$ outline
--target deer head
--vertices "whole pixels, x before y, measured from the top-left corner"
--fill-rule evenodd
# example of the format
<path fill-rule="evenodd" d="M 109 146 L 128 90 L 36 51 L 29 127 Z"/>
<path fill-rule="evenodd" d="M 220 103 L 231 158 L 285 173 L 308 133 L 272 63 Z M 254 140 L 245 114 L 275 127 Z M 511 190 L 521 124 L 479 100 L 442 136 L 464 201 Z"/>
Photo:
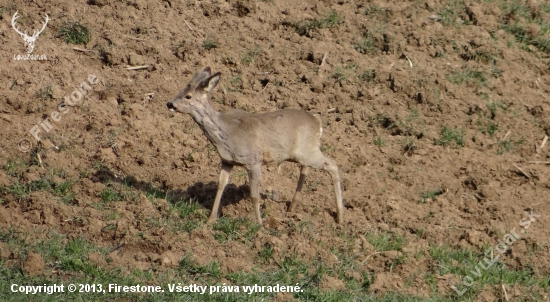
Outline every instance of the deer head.
<path fill-rule="evenodd" d="M 16 19 L 19 18 L 18 12 L 16 12 L 13 16 L 11 22 L 12 26 L 16 32 L 22 36 L 28 53 L 31 54 L 33 51 L 35 46 L 35 42 L 40 33 L 44 30 L 48 22 L 49 18 L 47 14 L 45 14 L 45 21 L 42 27 L 39 31 L 34 30 L 32 36 L 28 36 L 26 32 L 26 30 L 24 33 L 20 31 L 16 25 Z"/>

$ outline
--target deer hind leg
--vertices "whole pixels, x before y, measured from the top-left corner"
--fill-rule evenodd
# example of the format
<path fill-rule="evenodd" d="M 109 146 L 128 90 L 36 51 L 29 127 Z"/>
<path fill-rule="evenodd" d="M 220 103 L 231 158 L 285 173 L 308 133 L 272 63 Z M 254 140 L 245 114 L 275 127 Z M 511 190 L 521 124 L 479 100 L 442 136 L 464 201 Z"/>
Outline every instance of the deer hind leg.
<path fill-rule="evenodd" d="M 250 184 L 250 196 L 253 202 L 253 206 L 255 214 L 256 219 L 258 224 L 262 225 L 262 221 L 260 209 L 260 195 L 259 191 L 261 175 L 261 165 L 256 165 L 248 168 L 248 173 Z"/>
<path fill-rule="evenodd" d="M 335 161 L 329 158 L 325 158 L 325 162 L 322 169 L 328 172 L 331 176 L 333 183 L 335 193 L 336 197 L 337 217 L 337 222 L 341 225 L 344 221 L 343 216 L 344 208 L 343 204 L 341 191 L 339 174 L 337 166 Z"/>
<path fill-rule="evenodd" d="M 287 211 L 288 212 L 294 212 L 296 208 L 297 205 L 301 202 L 302 198 L 301 190 L 302 190 L 304 182 L 306 177 L 309 173 L 310 169 L 310 167 L 303 165 L 302 164 L 300 172 L 300 175 L 295 193 L 292 201 Z"/>
<path fill-rule="evenodd" d="M 218 213 L 220 205 L 221 197 L 223 193 L 224 189 L 228 182 L 229 178 L 233 165 L 227 164 L 222 162 L 217 191 L 213 207 L 212 208 L 211 214 L 208 220 L 208 223 L 212 223 L 216 221 L 218 216 Z"/>
<path fill-rule="evenodd" d="M 312 155 L 305 156 L 299 160 L 300 164 L 309 166 L 314 168 L 321 169 L 329 173 L 332 179 L 333 184 L 336 197 L 337 221 L 339 224 L 343 223 L 343 216 L 344 208 L 342 198 L 340 183 L 340 179 L 337 165 L 335 161 L 331 159 L 326 157 L 319 151 Z"/>

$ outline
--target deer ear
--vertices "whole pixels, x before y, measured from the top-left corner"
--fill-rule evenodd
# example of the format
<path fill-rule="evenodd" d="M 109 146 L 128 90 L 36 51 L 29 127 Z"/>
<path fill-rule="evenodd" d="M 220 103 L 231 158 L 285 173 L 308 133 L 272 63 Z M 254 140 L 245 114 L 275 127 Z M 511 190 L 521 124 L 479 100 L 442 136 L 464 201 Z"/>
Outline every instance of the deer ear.
<path fill-rule="evenodd" d="M 219 72 L 216 73 L 203 81 L 198 85 L 198 89 L 201 90 L 202 90 L 208 93 L 209 92 L 213 89 L 215 88 L 219 81 L 221 73 Z"/>
<path fill-rule="evenodd" d="M 208 66 L 204 68 L 203 71 L 204 72 L 206 72 L 209 76 L 211 73 L 211 68 Z"/>

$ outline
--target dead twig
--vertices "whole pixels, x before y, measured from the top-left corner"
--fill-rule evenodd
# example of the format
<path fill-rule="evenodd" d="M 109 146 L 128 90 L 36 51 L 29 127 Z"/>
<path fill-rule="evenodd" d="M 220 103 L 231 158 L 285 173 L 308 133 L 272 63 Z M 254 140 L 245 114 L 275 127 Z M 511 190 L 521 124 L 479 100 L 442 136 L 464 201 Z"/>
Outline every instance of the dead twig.
<path fill-rule="evenodd" d="M 516 164 L 512 164 L 517 170 L 527 178 L 530 179 L 530 176 L 521 168 Z"/>
<path fill-rule="evenodd" d="M 361 262 L 361 266 L 362 265 L 371 257 L 377 254 L 380 254 L 380 252 L 376 252 L 374 253 L 369 255 Z"/>
<path fill-rule="evenodd" d="M 395 102 L 402 106 L 406 106 L 405 105 L 396 99 L 394 99 Z"/>
<path fill-rule="evenodd" d="M 142 65 L 138 66 L 127 66 L 126 69 L 129 70 L 138 70 L 147 69 L 151 68 L 151 65 Z"/>
<path fill-rule="evenodd" d="M 124 246 L 125 244 L 125 242 L 123 242 L 113 247 L 107 254 L 109 254 Z"/>
<path fill-rule="evenodd" d="M 40 153 L 35 154 L 37 155 L 37 159 L 40 167 L 43 168 L 43 165 Z"/>
<path fill-rule="evenodd" d="M 412 70 L 413 67 L 413 64 L 409 57 L 406 55 L 405 56 L 405 57 L 408 61 Z"/>
<path fill-rule="evenodd" d="M 535 157 L 538 157 L 539 156 L 541 151 L 544 147 L 547 142 L 548 138 L 548 136 L 545 136 L 542 141 L 540 146 L 537 148 L 536 153 L 537 153 Z"/>
<path fill-rule="evenodd" d="M 505 296 L 505 300 L 507 301 L 509 300 L 506 289 L 503 283 L 502 285 L 501 283 L 503 291 Z"/>
<path fill-rule="evenodd" d="M 84 49 L 78 48 L 74 47 L 76 48 L 72 48 L 73 50 L 81 52 L 90 52 L 91 50 Z"/>
<path fill-rule="evenodd" d="M 532 164 L 550 164 L 550 161 L 530 161 L 527 163 Z"/>
<path fill-rule="evenodd" d="M 193 29 L 188 22 L 184 19 L 183 20 L 187 26 L 192 32 L 197 33 L 204 37 L 204 33 L 201 32 L 201 31 Z"/>
<path fill-rule="evenodd" d="M 320 67 L 321 65 L 321 67 L 326 65 L 326 62 L 329 52 L 326 52 L 323 57 L 322 60 Z"/>
<path fill-rule="evenodd" d="M 501 141 L 505 141 L 509 136 L 511 133 L 511 132 L 512 131 L 508 130 L 505 135 L 501 140 Z"/>

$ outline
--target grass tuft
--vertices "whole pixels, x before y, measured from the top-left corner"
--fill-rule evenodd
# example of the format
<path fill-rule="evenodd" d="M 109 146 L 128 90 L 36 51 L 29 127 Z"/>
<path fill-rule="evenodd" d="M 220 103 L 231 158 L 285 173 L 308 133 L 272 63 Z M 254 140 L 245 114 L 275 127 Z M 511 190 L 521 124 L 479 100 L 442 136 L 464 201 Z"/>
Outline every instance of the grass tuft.
<path fill-rule="evenodd" d="M 36 96 L 42 100 L 42 101 L 51 100 L 53 99 L 53 89 L 51 85 L 49 85 L 42 88 L 37 91 Z"/>
<path fill-rule="evenodd" d="M 460 85 L 464 83 L 470 84 L 472 83 L 481 85 L 485 85 L 486 81 L 487 81 L 486 76 L 484 72 L 468 68 L 463 71 L 452 71 L 446 75 L 448 81 L 454 84 Z"/>
<path fill-rule="evenodd" d="M 398 251 L 402 250 L 402 248 L 405 242 L 404 238 L 401 235 L 388 232 L 380 232 L 378 233 L 369 233 L 365 238 L 374 248 L 378 252 L 382 252 L 389 251 L 393 250 Z"/>
<path fill-rule="evenodd" d="M 298 34 L 302 36 L 309 36 L 312 29 L 328 28 L 335 27 L 344 22 L 334 11 L 333 11 L 328 13 L 323 17 L 318 19 L 314 19 L 310 21 L 295 24 L 295 29 Z"/>
<path fill-rule="evenodd" d="M 256 45 L 253 49 L 246 48 L 245 50 L 241 52 L 241 61 L 244 65 L 248 66 L 253 62 L 256 57 L 260 52 L 261 51 L 260 46 Z"/>
<path fill-rule="evenodd" d="M 217 42 L 214 40 L 209 38 L 205 38 L 207 39 L 204 39 L 201 45 L 204 49 L 208 50 L 213 49 L 218 47 Z"/>
<path fill-rule="evenodd" d="M 58 30 L 59 35 L 66 43 L 79 45 L 82 44 L 87 44 L 90 42 L 91 36 L 89 29 L 83 25 L 78 22 L 74 22 L 66 21 Z"/>
<path fill-rule="evenodd" d="M 441 128 L 440 133 L 440 138 L 435 141 L 436 145 L 456 147 L 462 147 L 464 146 L 463 137 L 463 132 L 462 130 L 455 127 L 454 129 L 449 128 L 445 126 Z"/>

